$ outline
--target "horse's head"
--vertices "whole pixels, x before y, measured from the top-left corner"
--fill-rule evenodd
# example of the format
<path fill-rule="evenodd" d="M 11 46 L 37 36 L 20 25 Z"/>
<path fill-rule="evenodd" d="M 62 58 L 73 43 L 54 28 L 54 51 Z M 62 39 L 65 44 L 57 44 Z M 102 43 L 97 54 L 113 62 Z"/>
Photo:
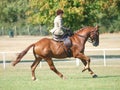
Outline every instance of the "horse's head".
<path fill-rule="evenodd" d="M 94 46 L 98 46 L 99 44 L 99 26 L 94 27 L 92 30 L 91 30 L 89 35 L 91 35 L 89 37 L 93 45 Z"/>
<path fill-rule="evenodd" d="M 76 35 L 80 37 L 85 38 L 85 43 L 87 39 L 89 39 L 87 40 L 93 44 L 93 46 L 98 46 L 99 44 L 99 26 L 94 27 L 88 26 L 89 27 L 85 27 L 75 32 L 75 36 Z"/>

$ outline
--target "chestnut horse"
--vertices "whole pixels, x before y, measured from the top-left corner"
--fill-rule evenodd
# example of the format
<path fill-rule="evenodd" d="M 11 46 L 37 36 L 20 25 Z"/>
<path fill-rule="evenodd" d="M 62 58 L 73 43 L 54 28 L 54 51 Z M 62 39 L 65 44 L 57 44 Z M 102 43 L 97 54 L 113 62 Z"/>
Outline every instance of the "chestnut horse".
<path fill-rule="evenodd" d="M 63 58 L 67 58 L 67 54 L 65 52 L 65 48 L 66 48 L 63 43 L 64 42 L 57 42 L 52 39 L 46 38 L 44 38 L 38 41 L 39 42 L 34 43 L 29 46 L 18 55 L 15 61 L 13 61 L 12 65 L 15 66 L 22 58 L 28 51 L 29 49 L 33 47 L 33 53 L 35 57 L 35 60 L 31 66 L 32 76 L 32 80 L 36 80 L 35 71 L 36 68 L 42 59 L 44 59 L 48 64 L 51 70 L 55 72 L 57 75 L 63 79 L 65 78 L 62 73 L 61 73 L 56 69 L 52 60 L 52 58 L 59 58 L 57 59 Z M 98 26 L 92 27 L 93 26 L 88 26 L 86 27 L 85 27 L 75 32 L 70 38 L 70 39 L 72 43 L 71 49 L 70 47 L 72 53 L 72 57 L 77 58 L 79 58 L 81 60 L 85 67 L 84 68 L 82 71 L 83 72 L 86 70 L 88 70 L 92 76 L 93 78 L 98 76 L 91 70 L 90 65 L 90 58 L 88 56 L 84 55 L 85 44 L 89 37 L 93 45 L 94 46 L 98 46 L 99 44 L 99 31 Z"/>

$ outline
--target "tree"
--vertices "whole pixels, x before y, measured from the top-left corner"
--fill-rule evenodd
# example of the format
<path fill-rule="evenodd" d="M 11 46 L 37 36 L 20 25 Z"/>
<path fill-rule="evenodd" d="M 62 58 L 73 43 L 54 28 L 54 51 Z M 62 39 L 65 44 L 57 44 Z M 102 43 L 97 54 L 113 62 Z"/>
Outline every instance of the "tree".
<path fill-rule="evenodd" d="M 2 0 L 0 4 L 1 4 L 1 12 L 0 13 L 2 22 L 9 23 L 13 23 L 19 21 L 21 19 L 25 19 L 26 15 L 25 17 L 26 8 L 28 8 L 24 5 L 27 5 L 27 0 L 18 0 L 20 1 L 16 0 L 3 0 L 5 1 Z"/>
<path fill-rule="evenodd" d="M 48 28 L 49 31 L 52 27 L 53 29 L 53 21 L 56 15 L 56 11 L 59 9 L 65 10 L 64 11 L 64 19 L 63 17 L 64 22 L 64 26 L 69 27 L 74 31 L 81 28 L 81 27 L 90 25 L 95 26 L 96 24 L 100 25 L 102 30 L 99 31 L 104 32 L 113 32 L 120 31 L 119 29 L 120 25 L 119 23 L 120 21 L 120 0 L 0 0 L 0 24 L 6 26 L 11 26 L 12 24 L 17 25 L 21 27 L 29 24 L 32 25 L 46 25 Z"/>
<path fill-rule="evenodd" d="M 48 27 L 53 27 L 53 22 L 54 18 L 56 15 L 56 13 L 54 13 L 58 10 L 56 9 L 63 9 L 65 13 L 64 18 L 65 26 L 69 27 L 67 26 L 69 26 L 73 29 L 78 29 L 79 28 L 81 23 L 84 19 L 83 14 L 82 16 L 84 8 L 83 9 L 82 4 L 84 4 L 84 1 L 82 0 L 30 0 L 29 3 L 29 9 L 26 14 L 28 15 L 28 20 L 27 18 L 28 23 L 31 23 L 32 21 L 32 24 L 44 24 L 50 26 Z M 77 28 L 76 27 L 77 25 Z"/>

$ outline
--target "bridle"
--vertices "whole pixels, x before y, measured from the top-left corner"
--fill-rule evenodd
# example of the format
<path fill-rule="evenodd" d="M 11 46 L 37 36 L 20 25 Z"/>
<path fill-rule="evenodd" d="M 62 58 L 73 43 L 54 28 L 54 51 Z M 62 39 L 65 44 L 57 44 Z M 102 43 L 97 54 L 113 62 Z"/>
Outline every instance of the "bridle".
<path fill-rule="evenodd" d="M 87 37 L 76 33 L 76 35 L 83 38 L 87 38 Z M 92 43 L 92 41 L 89 37 L 87 41 L 91 43 Z"/>
<path fill-rule="evenodd" d="M 89 36 L 89 38 L 87 39 L 88 42 L 93 43 L 94 40 L 91 39 L 90 36 Z M 88 37 L 75 33 L 78 36 L 83 38 L 87 38 Z M 97 32 L 96 31 L 91 31 L 89 35 L 91 35 L 91 33 L 94 33 L 96 36 Z M 98 32 L 99 33 L 99 32 Z"/>

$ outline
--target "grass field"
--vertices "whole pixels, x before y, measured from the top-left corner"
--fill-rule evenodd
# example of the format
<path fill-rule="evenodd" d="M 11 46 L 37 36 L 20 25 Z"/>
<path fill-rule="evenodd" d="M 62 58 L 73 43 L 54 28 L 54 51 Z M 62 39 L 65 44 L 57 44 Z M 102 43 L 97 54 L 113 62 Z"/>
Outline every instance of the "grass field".
<path fill-rule="evenodd" d="M 56 74 L 51 71 L 46 63 L 44 62 L 41 69 L 38 65 L 38 67 L 36 70 L 37 81 L 32 81 L 31 78 L 31 74 L 30 67 L 31 63 L 19 63 L 16 67 L 12 67 L 9 63 L 7 66 L 6 70 L 0 69 L 0 90 L 120 90 L 120 65 L 111 65 L 104 67 L 103 65 L 99 65 L 98 66 L 99 62 L 92 63 L 92 68 L 97 75 L 98 75 L 98 78 L 92 78 L 90 75 L 87 71 L 83 73 L 81 71 L 83 67 L 83 65 L 81 65 L 78 67 L 75 66 L 75 63 L 65 62 L 64 63 L 60 62 L 56 62 L 55 64 L 58 70 L 64 74 L 67 78 L 66 80 L 63 80 L 59 78 Z M 115 63 L 120 64 L 120 60 L 119 60 Z"/>

